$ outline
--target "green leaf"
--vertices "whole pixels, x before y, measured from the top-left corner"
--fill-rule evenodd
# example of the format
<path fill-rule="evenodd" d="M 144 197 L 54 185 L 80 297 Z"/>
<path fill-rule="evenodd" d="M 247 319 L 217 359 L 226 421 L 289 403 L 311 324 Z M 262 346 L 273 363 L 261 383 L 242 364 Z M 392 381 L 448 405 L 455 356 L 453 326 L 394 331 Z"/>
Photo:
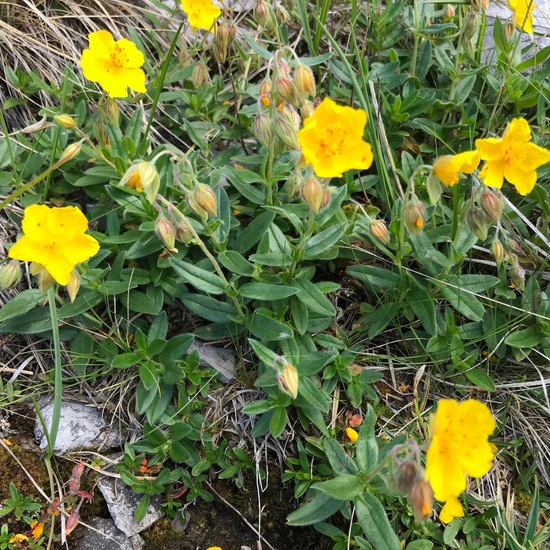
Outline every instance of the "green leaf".
<path fill-rule="evenodd" d="M 356 443 L 356 459 L 359 469 L 364 472 L 368 472 L 378 465 L 378 460 L 379 450 L 375 435 L 375 426 L 377 418 L 373 408 L 369 403 L 367 406 L 366 415 L 359 431 L 359 436 Z"/>
<path fill-rule="evenodd" d="M 353 460 L 345 451 L 343 446 L 339 442 L 332 438 L 327 438 L 323 440 L 323 449 L 331 466 L 335 473 L 341 476 L 349 474 L 354 475 L 358 474 L 358 468 Z"/>
<path fill-rule="evenodd" d="M 208 294 L 221 294 L 225 291 L 225 286 L 221 278 L 212 272 L 201 268 L 193 264 L 181 261 L 175 258 L 171 258 L 170 263 L 177 273 L 185 280 L 191 284 L 196 288 Z"/>
<path fill-rule="evenodd" d="M 263 413 L 274 408 L 270 401 L 266 400 L 258 400 L 248 404 L 243 407 L 242 412 L 246 414 L 254 415 L 258 415 Z"/>
<path fill-rule="evenodd" d="M 150 500 L 150 495 L 144 494 L 141 499 L 134 513 L 134 517 L 138 522 L 142 520 L 145 516 L 147 512 L 149 506 Z"/>
<path fill-rule="evenodd" d="M 312 282 L 306 279 L 300 278 L 291 282 L 291 286 L 295 288 L 299 291 L 295 296 L 311 311 L 327 317 L 333 317 L 336 313 L 334 306 L 324 295 L 318 287 Z"/>
<path fill-rule="evenodd" d="M 405 550 L 432 550 L 433 548 L 433 544 L 431 541 L 425 540 L 417 540 L 410 543 L 406 546 Z"/>
<path fill-rule="evenodd" d="M 533 327 L 529 327 L 529 328 L 517 331 L 510 334 L 506 337 L 505 342 L 508 345 L 515 348 L 532 348 L 540 344 L 541 340 L 541 336 L 539 332 Z"/>
<path fill-rule="evenodd" d="M 254 266 L 239 253 L 231 250 L 229 250 L 218 255 L 218 259 L 224 267 L 233 273 L 244 276 L 252 276 L 254 272 Z"/>
<path fill-rule="evenodd" d="M 377 497 L 370 493 L 366 492 L 355 501 L 355 511 L 357 520 L 363 531 L 365 536 L 376 550 L 402 550 L 399 539 L 392 528 L 384 509 Z"/>
<path fill-rule="evenodd" d="M 0 309 L 0 321 L 4 321 L 11 318 L 20 316 L 34 308 L 39 304 L 43 303 L 45 299 L 45 295 L 37 289 L 28 289 L 15 296 Z"/>
<path fill-rule="evenodd" d="M 399 282 L 400 278 L 398 274 L 387 269 L 368 265 L 359 265 L 349 267 L 346 271 L 347 274 L 358 279 L 370 290 L 375 291 L 379 289 L 391 288 L 392 287 Z"/>
<path fill-rule="evenodd" d="M 143 358 L 141 354 L 136 352 L 129 352 L 120 354 L 112 361 L 111 366 L 114 368 L 128 368 L 140 362 Z"/>
<path fill-rule="evenodd" d="M 342 504 L 341 500 L 335 499 L 324 493 L 320 492 L 315 492 L 314 496 L 298 509 L 290 514 L 287 519 L 287 524 L 291 526 L 305 526 L 315 524 L 326 519 L 334 514 L 339 509 Z"/>
<path fill-rule="evenodd" d="M 473 321 L 479 321 L 482 319 L 485 309 L 483 305 L 474 295 L 467 292 L 463 292 L 460 288 L 454 288 L 447 286 L 443 286 L 440 291 L 443 297 L 458 311 L 467 318 Z"/>
<path fill-rule="evenodd" d="M 478 368 L 473 368 L 468 370 L 464 373 L 469 380 L 478 387 L 488 392 L 495 392 L 496 388 L 494 383 L 487 373 Z"/>
<path fill-rule="evenodd" d="M 269 367 L 275 368 L 275 364 L 279 357 L 277 354 L 259 342 L 253 339 L 247 339 L 253 349 L 255 353 L 261 361 Z"/>
<path fill-rule="evenodd" d="M 278 437 L 283 432 L 287 422 L 287 412 L 286 407 L 279 406 L 274 409 L 273 414 L 270 421 L 269 428 L 271 433 L 273 437 Z"/>
<path fill-rule="evenodd" d="M 348 474 L 344 474 L 336 478 L 322 482 L 318 482 L 312 485 L 312 489 L 321 491 L 329 495 L 334 498 L 341 500 L 352 500 L 361 494 L 364 490 L 363 482 L 356 475 Z"/>
<path fill-rule="evenodd" d="M 265 180 L 258 174 L 246 169 L 236 169 L 230 166 L 225 166 L 222 171 L 228 180 L 241 195 L 254 204 L 261 205 L 265 202 L 265 192 L 263 189 L 259 189 L 251 185 L 253 183 L 259 183 L 265 186 Z"/>
<path fill-rule="evenodd" d="M 247 283 L 241 286 L 238 291 L 240 295 L 246 298 L 254 299 L 258 300 L 271 301 L 283 299 L 293 295 L 300 291 L 296 288 L 284 285 L 255 282 Z"/>
<path fill-rule="evenodd" d="M 133 290 L 126 294 L 121 294 L 120 300 L 124 307 L 129 309 L 130 311 L 140 313 L 152 315 L 156 315 L 160 314 L 163 304 L 162 295 L 160 301 L 155 300 L 154 298 L 140 291 Z"/>
<path fill-rule="evenodd" d="M 328 412 L 331 401 L 331 398 L 314 384 L 308 377 L 301 377 L 299 384 L 299 396 L 303 398 L 309 405 L 316 409 L 324 412 Z"/>
<path fill-rule="evenodd" d="M 259 310 L 257 310 L 247 318 L 245 323 L 248 330 L 256 337 L 265 341 L 277 341 L 283 339 L 288 338 L 293 336 L 293 329 L 286 324 L 276 319 L 270 317 Z"/>
<path fill-rule="evenodd" d="M 465 275 L 462 275 L 457 278 L 455 285 L 461 289 L 467 291 L 474 293 L 479 293 L 484 292 L 495 286 L 499 283 L 499 278 L 491 275 L 475 274 L 469 274 Z"/>
<path fill-rule="evenodd" d="M 159 354 L 158 360 L 162 363 L 167 363 L 172 360 L 177 360 L 182 359 L 183 355 L 187 352 L 194 339 L 193 334 L 181 333 L 169 339 L 160 355 Z"/>
<path fill-rule="evenodd" d="M 275 217 L 275 212 L 269 211 L 265 211 L 254 218 L 244 230 L 240 233 L 235 242 L 233 248 L 239 253 L 243 254 L 252 248 L 261 238 L 265 234 Z"/>
<path fill-rule="evenodd" d="M 432 336 L 437 335 L 436 310 L 435 305 L 435 301 L 427 291 L 412 284 L 406 295 L 407 302 L 415 314 L 422 324 L 425 330 Z"/>
<path fill-rule="evenodd" d="M 301 301 L 297 298 L 293 297 L 290 301 L 291 315 L 292 320 L 297 331 L 301 335 L 305 335 L 309 321 L 309 316 L 307 306 Z"/>
<path fill-rule="evenodd" d="M 159 381 L 156 365 L 151 361 L 143 361 L 139 367 L 139 373 L 140 379 L 146 389 L 150 390 L 153 387 L 158 385 L 158 379 Z"/>
<path fill-rule="evenodd" d="M 310 238 L 304 245 L 304 259 L 314 260 L 333 245 L 340 240 L 344 234 L 344 230 L 341 224 L 331 226 Z"/>
<path fill-rule="evenodd" d="M 237 315 L 237 311 L 233 305 L 229 303 L 219 301 L 209 296 L 199 294 L 189 293 L 180 298 L 183 304 L 195 314 L 209 321 L 216 323 L 226 323 L 231 321 L 231 317 Z"/>

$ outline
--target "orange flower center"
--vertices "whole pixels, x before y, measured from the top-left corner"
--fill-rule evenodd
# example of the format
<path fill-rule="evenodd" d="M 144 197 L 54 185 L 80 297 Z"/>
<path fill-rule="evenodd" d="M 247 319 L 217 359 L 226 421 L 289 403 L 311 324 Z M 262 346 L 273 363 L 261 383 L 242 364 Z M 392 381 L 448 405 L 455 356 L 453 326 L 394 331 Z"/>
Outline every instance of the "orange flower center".
<path fill-rule="evenodd" d="M 511 143 L 507 145 L 504 151 L 504 161 L 507 166 L 513 164 L 520 165 L 524 163 L 525 157 L 525 143 Z"/>
<path fill-rule="evenodd" d="M 141 180 L 139 169 L 138 169 L 130 176 L 127 182 L 128 187 L 135 189 L 139 192 L 143 191 Z"/>
<path fill-rule="evenodd" d="M 324 135 L 320 138 L 319 145 L 325 155 L 331 157 L 340 156 L 343 154 L 343 150 L 345 138 L 345 133 L 339 123 L 324 127 L 323 132 Z"/>
<path fill-rule="evenodd" d="M 114 66 L 120 68 L 125 67 L 125 64 L 129 63 L 130 60 L 127 54 L 122 47 L 115 43 L 114 48 L 110 55 L 111 61 Z"/>

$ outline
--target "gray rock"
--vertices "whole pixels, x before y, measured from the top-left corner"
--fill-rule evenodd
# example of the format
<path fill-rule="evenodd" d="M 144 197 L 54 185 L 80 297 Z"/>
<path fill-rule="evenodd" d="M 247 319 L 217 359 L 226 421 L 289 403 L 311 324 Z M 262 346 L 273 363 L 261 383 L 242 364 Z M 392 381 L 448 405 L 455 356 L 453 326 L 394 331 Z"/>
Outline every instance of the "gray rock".
<path fill-rule="evenodd" d="M 120 446 L 124 443 L 124 438 L 121 433 L 109 425 L 100 408 L 87 406 L 82 403 L 62 402 L 59 429 L 54 448 L 55 454 L 62 454 L 81 449 L 102 449 Z M 35 426 L 35 435 L 41 449 L 45 449 L 48 444 L 40 420 L 37 418 Z M 53 408 L 53 402 L 41 407 L 41 414 L 47 427 L 51 427 Z"/>
<path fill-rule="evenodd" d="M 102 478 L 97 485 L 105 500 L 110 513 L 117 528 L 127 536 L 131 538 L 147 528 L 163 516 L 163 514 L 160 510 L 161 501 L 159 497 L 152 497 L 145 517 L 139 523 L 134 517 L 134 513 L 140 501 L 142 496 L 134 492 L 120 480 L 109 478 Z"/>
<path fill-rule="evenodd" d="M 81 535 L 78 542 L 78 546 L 79 550 L 138 550 L 143 547 L 143 541 L 134 541 L 134 545 L 125 534 L 116 527 L 112 519 L 93 518 L 88 524 L 93 529 L 89 529 L 81 524 L 77 533 Z M 139 544 L 136 548 L 135 543 Z"/>
<path fill-rule="evenodd" d="M 221 379 L 225 384 L 235 379 L 236 365 L 236 354 L 231 350 L 217 347 L 206 344 L 197 340 L 190 346 L 189 351 L 197 350 L 199 354 L 201 366 L 212 368 L 220 373 Z"/>

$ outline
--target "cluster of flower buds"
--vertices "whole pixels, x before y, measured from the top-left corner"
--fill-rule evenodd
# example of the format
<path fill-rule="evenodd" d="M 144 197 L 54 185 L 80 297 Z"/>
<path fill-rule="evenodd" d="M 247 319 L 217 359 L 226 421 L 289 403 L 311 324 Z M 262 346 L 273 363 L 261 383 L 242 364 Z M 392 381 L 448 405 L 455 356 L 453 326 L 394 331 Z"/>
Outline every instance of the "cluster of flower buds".
<path fill-rule="evenodd" d="M 232 43 L 236 35 L 236 26 L 232 23 L 227 23 L 225 22 L 218 25 L 215 31 L 212 46 L 212 54 L 215 60 L 220 63 L 225 63 L 229 54 Z"/>
<path fill-rule="evenodd" d="M 331 194 L 331 189 L 326 185 L 321 184 L 317 178 L 313 175 L 309 175 L 304 181 L 301 188 L 301 195 L 303 199 L 310 208 L 311 214 L 316 214 L 329 203 Z"/>
<path fill-rule="evenodd" d="M 501 240 L 496 236 L 491 245 L 491 252 L 498 266 L 505 265 L 510 266 L 509 277 L 510 281 L 516 290 L 523 291 L 525 287 L 525 270 L 520 264 L 520 257 L 526 255 L 521 246 L 515 239 L 505 236 Z"/>

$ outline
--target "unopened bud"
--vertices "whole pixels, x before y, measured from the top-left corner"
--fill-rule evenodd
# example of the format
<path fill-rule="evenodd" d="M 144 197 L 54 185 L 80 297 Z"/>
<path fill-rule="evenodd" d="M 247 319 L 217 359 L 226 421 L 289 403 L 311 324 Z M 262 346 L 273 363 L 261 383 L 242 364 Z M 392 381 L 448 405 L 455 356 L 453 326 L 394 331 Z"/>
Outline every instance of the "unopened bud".
<path fill-rule="evenodd" d="M 195 66 L 192 73 L 191 77 L 191 81 L 195 88 L 200 88 L 207 84 L 211 83 L 210 75 L 209 74 L 207 65 L 203 62 L 198 62 Z"/>
<path fill-rule="evenodd" d="M 418 470 L 414 463 L 406 461 L 403 461 L 399 466 L 397 470 L 396 477 L 396 484 L 398 491 L 406 495 L 410 494 L 413 484 L 419 477 Z"/>
<path fill-rule="evenodd" d="M 194 239 L 193 235 L 189 228 L 185 223 L 181 222 L 176 228 L 176 239 L 186 244 L 190 244 Z"/>
<path fill-rule="evenodd" d="M 73 511 L 69 516 L 66 521 L 65 526 L 65 534 L 68 535 L 76 528 L 79 522 L 79 515 L 78 511 Z"/>
<path fill-rule="evenodd" d="M 93 125 L 92 130 L 93 134 L 97 141 L 100 146 L 109 146 L 109 139 L 106 126 L 103 120 L 97 119 Z"/>
<path fill-rule="evenodd" d="M 41 292 L 45 294 L 48 290 L 48 289 L 52 287 L 55 281 L 48 271 L 44 267 L 39 264 L 36 264 L 32 263 L 39 268 L 37 272 L 36 271 L 38 287 Z M 32 267 L 31 272 L 32 274 Z"/>
<path fill-rule="evenodd" d="M 118 127 L 119 125 L 120 112 L 118 103 L 115 98 L 108 97 L 105 103 L 104 107 L 104 111 L 108 121 L 113 125 Z"/>
<path fill-rule="evenodd" d="M 275 133 L 279 139 L 288 149 L 293 150 L 299 151 L 301 148 L 298 138 L 298 132 L 294 126 L 284 118 L 278 117 L 274 124 Z"/>
<path fill-rule="evenodd" d="M 293 80 L 298 93 L 301 97 L 303 101 L 309 97 L 313 98 L 316 94 L 316 87 L 315 78 L 310 67 L 303 64 L 299 63 L 294 72 Z"/>
<path fill-rule="evenodd" d="M 359 414 L 354 414 L 349 420 L 349 424 L 352 428 L 356 428 L 360 426 L 363 422 L 363 417 Z"/>
<path fill-rule="evenodd" d="M 192 60 L 192 56 L 187 49 L 186 44 L 182 42 L 178 56 L 180 65 L 184 68 L 190 65 L 190 64 Z"/>
<path fill-rule="evenodd" d="M 72 495 L 76 494 L 80 490 L 81 477 L 84 471 L 85 465 L 83 462 L 81 462 L 75 466 L 72 471 L 68 484 L 69 489 L 69 493 Z"/>
<path fill-rule="evenodd" d="M 277 61 L 277 74 L 279 77 L 286 78 L 290 78 L 291 69 L 289 64 L 284 57 L 280 56 L 278 56 Z"/>
<path fill-rule="evenodd" d="M 383 243 L 388 245 L 390 241 L 390 236 L 387 227 L 383 221 L 374 219 L 370 221 L 369 229 L 372 235 Z"/>
<path fill-rule="evenodd" d="M 155 223 L 155 231 L 157 235 L 162 241 L 170 252 L 177 252 L 177 249 L 175 248 L 176 232 L 174 225 L 161 214 L 156 218 Z"/>
<path fill-rule="evenodd" d="M 328 187 L 324 190 L 320 208 L 322 209 L 326 206 L 327 206 L 330 201 L 331 196 L 334 189 L 335 188 L 329 187 Z"/>
<path fill-rule="evenodd" d="M 66 289 L 70 299 L 71 303 L 73 303 L 75 299 L 80 288 L 81 283 L 81 279 L 80 275 L 76 269 L 73 269 L 71 272 L 69 282 L 66 286 Z"/>
<path fill-rule="evenodd" d="M 473 207 L 470 211 L 468 217 L 468 222 L 470 227 L 473 232 L 481 241 L 486 241 L 488 234 L 488 228 L 489 226 L 487 217 L 485 213 L 481 210 L 477 208 Z"/>
<path fill-rule="evenodd" d="M 433 492 L 429 483 L 423 479 L 418 479 L 412 486 L 410 494 L 411 505 L 416 521 L 422 521 L 428 519 L 432 512 L 433 502 Z"/>
<path fill-rule="evenodd" d="M 269 31 L 273 30 L 276 26 L 276 20 L 274 11 L 271 5 L 267 2 L 263 0 L 258 0 L 255 5 L 253 9 L 253 16 L 256 22 L 261 26 L 265 28 Z"/>
<path fill-rule="evenodd" d="M 504 247 L 501 242 L 497 239 L 495 239 L 492 244 L 491 247 L 491 251 L 496 262 L 498 266 L 499 265 L 503 262 L 505 252 Z"/>
<path fill-rule="evenodd" d="M 313 115 L 314 109 L 313 103 L 310 101 L 306 100 L 303 104 L 300 109 L 301 114 L 304 120 L 305 119 L 310 117 Z"/>
<path fill-rule="evenodd" d="M 81 149 L 81 142 L 76 142 L 66 147 L 61 156 L 59 160 L 60 163 L 64 163 L 67 162 L 75 157 L 80 153 Z"/>
<path fill-rule="evenodd" d="M 520 263 L 515 263 L 512 267 L 510 271 L 510 279 L 515 288 L 520 291 L 523 291 L 525 287 L 525 270 L 518 264 Z"/>
<path fill-rule="evenodd" d="M 223 23 L 219 25 L 215 31 L 213 43 L 213 54 L 216 61 L 223 63 L 226 61 L 230 46 L 236 34 L 236 27 L 232 24 Z"/>
<path fill-rule="evenodd" d="M 500 191 L 494 192 L 485 187 L 480 198 L 480 204 L 490 221 L 494 223 L 499 222 L 504 206 L 504 197 Z"/>
<path fill-rule="evenodd" d="M 275 6 L 275 12 L 276 20 L 279 25 L 282 25 L 286 23 L 290 17 L 288 11 L 281 3 L 277 2 Z"/>
<path fill-rule="evenodd" d="M 207 185 L 203 184 L 199 184 L 192 194 L 194 194 L 194 198 L 199 207 L 209 213 L 213 216 L 217 216 L 217 202 L 215 194 L 213 190 Z"/>
<path fill-rule="evenodd" d="M 506 39 L 510 40 L 513 34 L 515 29 L 515 25 L 510 21 L 508 21 L 504 26 L 504 31 Z"/>
<path fill-rule="evenodd" d="M 313 176 L 309 176 L 304 182 L 301 189 L 301 194 L 303 199 L 310 208 L 312 213 L 316 214 L 320 210 L 323 199 L 324 190 L 319 181 Z"/>
<path fill-rule="evenodd" d="M 54 121 L 62 127 L 66 129 L 71 129 L 77 126 L 77 122 L 74 119 L 74 118 L 68 115 L 62 114 L 63 115 L 58 115 L 53 117 Z"/>
<path fill-rule="evenodd" d="M 403 211 L 403 218 L 408 231 L 413 235 L 419 234 L 422 231 L 426 221 L 427 213 L 424 206 L 421 202 L 417 201 L 408 204 Z"/>
<path fill-rule="evenodd" d="M 265 114 L 259 113 L 256 117 L 253 124 L 252 133 L 261 144 L 265 146 L 269 146 L 272 140 L 273 136 L 273 125 L 271 119 L 267 116 Z"/>
<path fill-rule="evenodd" d="M 201 207 L 198 203 L 193 192 L 187 196 L 187 203 L 190 209 L 194 212 L 206 223 L 208 220 L 208 212 Z"/>
<path fill-rule="evenodd" d="M 139 192 L 144 192 L 150 203 L 154 203 L 160 186 L 160 177 L 154 165 L 147 161 L 138 161 L 129 168 L 123 176 L 118 186 L 126 186 L 135 189 Z"/>
<path fill-rule="evenodd" d="M 477 30 L 478 24 L 478 19 L 474 11 L 470 9 L 467 14 L 463 30 L 463 40 L 468 42 L 472 39 L 475 34 Z"/>
<path fill-rule="evenodd" d="M 345 431 L 346 433 L 347 438 L 353 443 L 354 443 L 358 440 L 359 435 L 357 431 L 351 427 L 346 427 Z"/>
<path fill-rule="evenodd" d="M 14 287 L 21 281 L 22 275 L 22 271 L 19 262 L 15 261 L 10 261 L 3 266 L 0 270 L 0 288 L 3 290 L 7 290 Z"/>
<path fill-rule="evenodd" d="M 272 89 L 272 81 L 269 79 L 264 79 L 260 85 L 259 92 L 263 106 L 267 108 L 270 103 L 270 96 Z"/>
<path fill-rule="evenodd" d="M 276 90 L 279 96 L 287 102 L 298 107 L 301 102 L 299 98 L 297 90 L 295 85 L 289 78 L 285 77 L 279 77 L 276 81 Z"/>
<path fill-rule="evenodd" d="M 443 20 L 446 21 L 453 19 L 455 16 L 455 8 L 451 4 L 447 4 L 444 10 L 443 16 Z"/>
<path fill-rule="evenodd" d="M 292 106 L 287 104 L 282 107 L 280 111 L 280 116 L 291 124 L 297 133 L 300 130 L 301 120 L 300 116 L 296 110 Z"/>
<path fill-rule="evenodd" d="M 299 380 L 298 373 L 295 367 L 291 363 L 287 363 L 283 366 L 282 373 L 278 378 L 279 385 L 281 390 L 288 395 L 293 399 L 296 399 L 298 395 Z"/>
<path fill-rule="evenodd" d="M 508 238 L 510 239 L 506 239 L 505 244 L 506 248 L 511 252 L 519 256 L 525 256 L 525 252 L 518 241 L 512 238 Z"/>

